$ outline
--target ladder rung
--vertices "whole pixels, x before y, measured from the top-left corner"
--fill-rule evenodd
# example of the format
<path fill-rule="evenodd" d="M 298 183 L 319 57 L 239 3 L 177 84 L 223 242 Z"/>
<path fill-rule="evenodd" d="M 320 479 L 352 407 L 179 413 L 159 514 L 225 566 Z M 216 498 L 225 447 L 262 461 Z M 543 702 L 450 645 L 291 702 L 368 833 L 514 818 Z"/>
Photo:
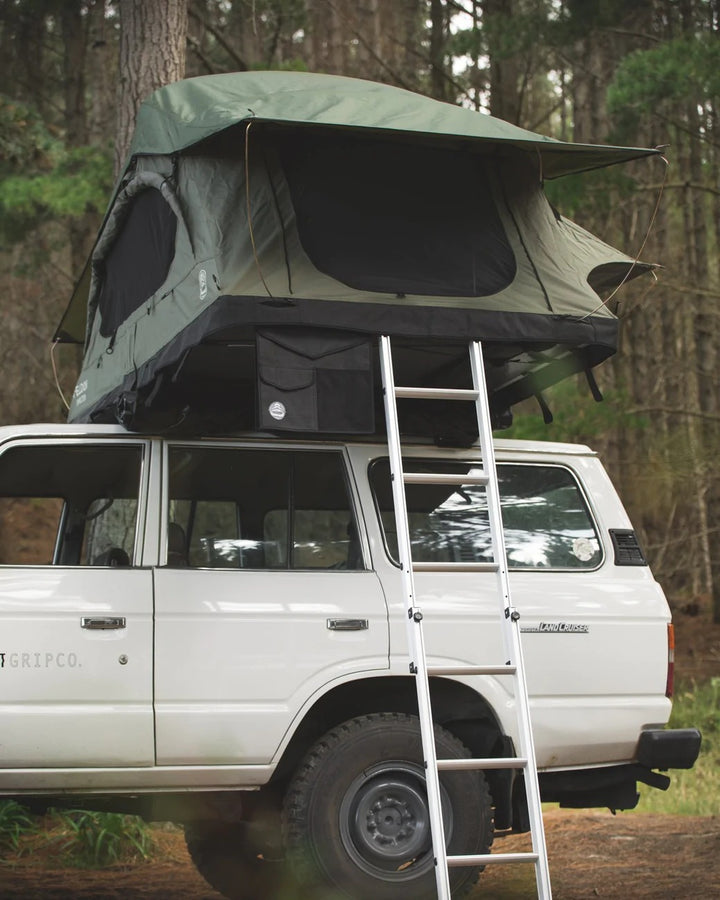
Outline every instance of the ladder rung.
<path fill-rule="evenodd" d="M 405 483 L 420 484 L 475 485 L 487 485 L 489 480 L 488 476 L 484 473 L 472 474 L 450 473 L 426 473 L 404 472 L 403 478 Z"/>
<path fill-rule="evenodd" d="M 499 665 L 497 666 L 433 666 L 427 667 L 427 672 L 428 676 L 450 676 L 473 675 L 515 675 L 518 668 L 514 665 Z"/>
<path fill-rule="evenodd" d="M 526 767 L 528 762 L 527 758 L 513 757 L 504 758 L 500 757 L 495 757 L 491 758 L 473 758 L 437 759 L 437 766 L 439 771 L 470 771 L 483 770 L 522 769 Z"/>
<path fill-rule="evenodd" d="M 447 856 L 447 867 L 476 866 L 490 864 L 509 864 L 527 862 L 537 863 L 539 858 L 537 853 L 531 852 L 523 853 L 503 853 L 470 855 L 458 856 Z"/>
<path fill-rule="evenodd" d="M 415 572 L 434 572 L 438 573 L 459 572 L 498 572 L 498 566 L 496 563 L 482 562 L 468 562 L 459 561 L 455 562 L 413 562 L 412 567 Z"/>
<path fill-rule="evenodd" d="M 417 387 L 395 386 L 395 395 L 397 398 L 412 399 L 438 399 L 453 400 L 476 401 L 479 395 L 478 391 L 474 389 L 455 389 L 435 388 Z"/>

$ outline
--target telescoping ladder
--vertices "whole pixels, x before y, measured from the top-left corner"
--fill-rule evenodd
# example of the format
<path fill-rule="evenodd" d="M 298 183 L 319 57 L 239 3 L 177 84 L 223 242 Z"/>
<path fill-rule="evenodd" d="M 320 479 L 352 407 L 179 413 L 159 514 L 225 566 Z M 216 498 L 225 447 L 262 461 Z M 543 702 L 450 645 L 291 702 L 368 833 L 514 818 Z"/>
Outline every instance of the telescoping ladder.
<path fill-rule="evenodd" d="M 519 615 L 511 603 L 499 493 L 481 343 L 473 340 L 469 345 L 473 388 L 455 389 L 395 386 L 390 337 L 383 335 L 380 339 L 380 354 L 399 558 L 401 565 L 403 589 L 407 605 L 407 625 L 411 672 L 415 675 L 426 777 L 438 900 L 450 900 L 449 867 L 478 866 L 497 863 L 535 863 L 538 899 L 549 900 L 551 891 L 528 698 L 520 638 Z M 416 602 L 414 571 L 494 571 L 497 575 L 501 629 L 507 663 L 502 665 L 436 667 L 427 665 L 422 626 L 422 613 Z M 513 769 L 523 770 L 532 841 L 532 853 L 498 853 L 456 856 L 447 855 L 440 798 L 439 771 Z M 437 759 L 435 746 L 429 684 L 429 676 L 466 676 L 470 675 L 505 676 L 512 679 L 518 727 L 519 755 L 513 758 L 466 759 Z M 457 563 L 413 563 L 405 490 L 407 483 L 483 485 L 486 491 L 493 562 Z M 483 469 L 481 474 L 449 474 L 404 473 L 396 402 L 399 398 L 471 401 L 475 403 Z"/>

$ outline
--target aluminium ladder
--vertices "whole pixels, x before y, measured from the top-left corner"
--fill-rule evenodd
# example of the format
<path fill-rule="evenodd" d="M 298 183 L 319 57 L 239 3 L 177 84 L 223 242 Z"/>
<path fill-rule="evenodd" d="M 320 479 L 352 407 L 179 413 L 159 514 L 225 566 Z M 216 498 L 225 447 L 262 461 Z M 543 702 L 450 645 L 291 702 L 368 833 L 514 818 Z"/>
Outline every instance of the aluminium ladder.
<path fill-rule="evenodd" d="M 449 867 L 480 866 L 497 863 L 534 863 L 538 899 L 551 900 L 551 889 L 527 691 L 519 629 L 519 614 L 511 604 L 499 493 L 481 343 L 473 340 L 469 345 L 473 389 L 455 389 L 395 386 L 390 337 L 385 335 L 380 337 L 380 360 L 384 393 L 387 434 L 399 556 L 407 613 L 406 620 L 411 673 L 415 675 L 425 768 L 438 900 L 450 900 Z M 422 625 L 423 614 L 415 600 L 414 571 L 468 571 L 497 573 L 500 623 L 507 662 L 503 665 L 453 666 L 427 666 Z M 506 769 L 523 770 L 532 841 L 532 853 L 500 853 L 454 856 L 447 854 L 442 816 L 439 771 Z M 467 759 L 437 759 L 435 746 L 429 684 L 429 676 L 467 676 L 490 675 L 510 677 L 513 683 L 518 732 L 519 756 L 514 758 Z M 493 562 L 413 563 L 405 489 L 407 483 L 483 485 L 486 490 Z M 404 473 L 397 410 L 398 398 L 471 401 L 475 403 L 483 469 L 480 475 Z"/>

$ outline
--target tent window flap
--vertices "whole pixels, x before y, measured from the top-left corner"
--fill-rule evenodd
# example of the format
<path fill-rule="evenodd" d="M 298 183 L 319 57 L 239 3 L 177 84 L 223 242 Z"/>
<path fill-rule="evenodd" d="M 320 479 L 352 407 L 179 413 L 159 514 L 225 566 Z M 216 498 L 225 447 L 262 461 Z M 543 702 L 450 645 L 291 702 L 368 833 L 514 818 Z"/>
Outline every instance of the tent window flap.
<path fill-rule="evenodd" d="M 101 321 L 100 334 L 105 337 L 111 336 L 128 317 L 156 292 L 166 279 L 174 256 L 177 221 L 174 213 L 159 191 L 147 188 L 134 198 L 120 230 L 103 262 L 102 284 L 98 299 Z"/>
<path fill-rule="evenodd" d="M 407 147 L 383 141 L 297 133 L 279 140 L 281 160 L 289 185 L 302 247 L 319 270 L 356 289 L 384 293 L 476 297 L 492 295 L 510 285 L 516 273 L 515 258 L 496 208 L 481 155 L 434 147 Z"/>

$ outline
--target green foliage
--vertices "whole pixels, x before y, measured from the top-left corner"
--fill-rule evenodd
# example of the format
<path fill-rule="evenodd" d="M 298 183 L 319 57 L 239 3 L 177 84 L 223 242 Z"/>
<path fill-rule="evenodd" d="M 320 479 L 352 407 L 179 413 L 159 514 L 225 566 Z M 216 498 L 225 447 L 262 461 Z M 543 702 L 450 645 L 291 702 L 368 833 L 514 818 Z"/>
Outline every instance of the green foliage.
<path fill-rule="evenodd" d="M 0 237 L 13 242 L 23 240 L 31 230 L 50 219 L 77 218 L 90 211 L 102 213 L 112 186 L 112 156 L 110 147 L 91 146 L 67 148 L 53 127 L 45 123 L 39 113 L 31 107 L 0 94 Z"/>
<path fill-rule="evenodd" d="M 694 768 L 686 771 L 674 769 L 670 774 L 673 782 L 666 793 L 642 786 L 639 811 L 689 815 L 717 815 L 720 792 L 720 677 L 714 677 L 701 684 L 692 683 L 677 687 L 669 726 L 674 728 L 697 727 L 702 732 L 703 738 L 700 756 Z"/>
<path fill-rule="evenodd" d="M 543 40 L 547 29 L 548 11 L 541 5 L 534 4 L 529 8 L 517 7 L 510 13 L 483 14 L 482 29 L 487 45 L 492 47 L 495 59 L 505 59 L 520 55 L 525 55 L 536 49 Z"/>
<path fill-rule="evenodd" d="M 0 183 L 0 205 L 8 212 L 27 216 L 45 214 L 56 216 L 80 216 L 90 209 L 99 212 L 103 210 L 112 186 L 112 165 L 109 151 L 103 148 L 89 146 L 59 151 L 54 157 L 51 171 L 27 176 L 16 175 L 3 179 Z"/>
<path fill-rule="evenodd" d="M 68 149 L 55 147 L 47 171 L 37 171 L 24 174 L 13 174 L 0 179 L 0 235 L 10 241 L 22 241 L 31 230 L 49 219 L 78 218 L 89 212 L 102 213 L 112 188 L 112 162 L 110 149 L 91 146 Z"/>
<path fill-rule="evenodd" d="M 35 818 L 20 804 L 13 800 L 0 801 L 0 850 L 6 850 L 18 851 L 21 839 L 24 835 L 39 831 Z"/>
<path fill-rule="evenodd" d="M 29 168 L 48 168 L 50 157 L 62 145 L 51 127 L 47 126 L 38 112 L 28 105 L 14 100 L 0 93 L 0 175 Z"/>
<path fill-rule="evenodd" d="M 13 800 L 0 801 L 0 852 L 11 853 L 17 857 L 33 847 L 54 847 L 63 864 L 81 867 L 101 867 L 120 861 L 140 858 L 147 859 L 152 853 L 154 846 L 151 829 L 137 816 L 76 810 L 70 811 L 55 810 L 42 818 L 29 813 L 25 807 Z"/>
<path fill-rule="evenodd" d="M 627 18 L 632 18 L 638 10 L 641 14 L 646 14 L 647 0 L 566 0 L 562 5 L 556 4 L 553 9 L 554 15 L 553 31 L 556 45 L 560 47 L 570 42 L 585 38 L 595 30 L 610 27 L 616 27 Z"/>
<path fill-rule="evenodd" d="M 703 103 L 720 97 L 720 43 L 714 33 L 688 36 L 670 41 L 650 50 L 637 51 L 627 56 L 618 67 L 614 81 L 608 92 L 608 108 L 610 112 L 627 120 L 637 116 L 638 112 L 652 113 L 671 104 L 681 102 Z"/>
<path fill-rule="evenodd" d="M 628 402 L 624 394 L 617 390 L 604 392 L 604 401 L 600 403 L 595 402 L 578 377 L 563 381 L 547 390 L 543 395 L 555 419 L 549 426 L 545 424 L 539 407 L 530 400 L 520 410 L 516 410 L 512 428 L 497 433 L 498 437 L 506 438 L 584 443 L 606 434 L 614 429 L 643 428 L 647 425 L 643 419 L 626 413 Z"/>
<path fill-rule="evenodd" d="M 635 189 L 635 181 L 627 172 L 618 166 L 568 176 L 545 183 L 545 192 L 548 199 L 561 214 L 592 230 L 592 224 L 588 222 L 588 216 L 607 220 L 617 206 L 618 200 L 632 195 Z"/>
<path fill-rule="evenodd" d="M 64 845 L 64 849 L 70 861 L 79 866 L 99 867 L 137 856 L 147 859 L 152 851 L 153 843 L 150 829 L 142 820 L 134 816 L 86 811 L 71 811 L 55 813 L 69 833 L 71 838 Z"/>
<path fill-rule="evenodd" d="M 273 65 L 272 67 L 268 67 L 265 63 L 259 62 L 250 67 L 254 70 L 261 71 L 265 71 L 269 68 L 275 71 L 306 72 L 309 70 L 307 64 L 300 56 L 292 59 L 286 60 Z"/>

